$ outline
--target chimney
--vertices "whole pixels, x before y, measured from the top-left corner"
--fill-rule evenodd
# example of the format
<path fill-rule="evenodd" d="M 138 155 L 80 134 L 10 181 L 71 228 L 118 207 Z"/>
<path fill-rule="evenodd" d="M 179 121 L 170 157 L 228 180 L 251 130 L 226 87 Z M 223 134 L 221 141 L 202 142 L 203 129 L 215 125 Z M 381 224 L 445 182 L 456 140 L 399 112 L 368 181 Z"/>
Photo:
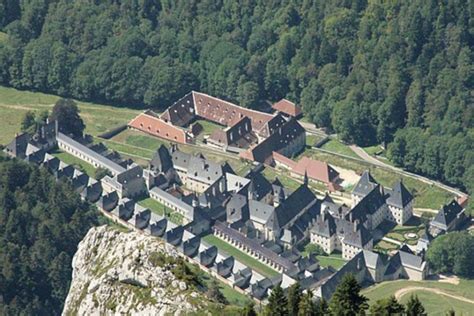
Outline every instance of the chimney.
<path fill-rule="evenodd" d="M 349 221 L 352 222 L 353 221 L 352 210 L 349 214 Z"/>
<path fill-rule="evenodd" d="M 358 225 L 358 221 L 356 219 L 353 224 L 353 231 L 356 232 L 357 232 Z"/>

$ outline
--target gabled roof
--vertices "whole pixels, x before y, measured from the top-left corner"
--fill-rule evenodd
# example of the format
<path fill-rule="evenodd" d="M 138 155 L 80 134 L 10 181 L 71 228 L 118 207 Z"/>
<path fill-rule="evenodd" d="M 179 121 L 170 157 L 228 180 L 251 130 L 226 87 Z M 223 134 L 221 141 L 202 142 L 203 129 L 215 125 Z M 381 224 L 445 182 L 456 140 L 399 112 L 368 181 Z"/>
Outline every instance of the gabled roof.
<path fill-rule="evenodd" d="M 282 99 L 276 103 L 272 105 L 272 108 L 280 112 L 282 112 L 291 116 L 296 117 L 302 114 L 301 108 L 297 106 L 292 102 L 286 99 Z"/>
<path fill-rule="evenodd" d="M 358 220 L 362 223 L 365 223 L 368 214 L 373 214 L 381 207 L 385 204 L 385 199 L 382 194 L 380 185 L 377 184 L 371 191 L 360 200 L 358 204 L 353 207 L 351 211 L 347 213 L 346 218 L 351 221 Z"/>
<path fill-rule="evenodd" d="M 302 157 L 296 164 L 292 171 L 295 173 L 303 176 L 306 172 L 309 178 L 328 184 L 334 181 L 339 175 L 339 173 L 327 163 L 306 157 Z"/>
<path fill-rule="evenodd" d="M 375 180 L 371 175 L 369 171 L 364 171 L 360 179 L 354 188 L 351 194 L 355 194 L 360 196 L 364 196 L 368 194 L 374 189 L 376 188 L 378 184 Z"/>
<path fill-rule="evenodd" d="M 442 228 L 447 229 L 450 224 L 457 218 L 457 216 L 463 212 L 463 209 L 456 201 L 455 199 L 448 204 L 443 206 L 432 221 L 432 223 L 436 224 L 439 226 L 444 227 Z"/>
<path fill-rule="evenodd" d="M 369 268 L 373 269 L 377 269 L 384 265 L 383 259 L 381 255 L 375 252 L 367 250 L 362 250 L 363 253 L 365 261 L 365 265 Z"/>
<path fill-rule="evenodd" d="M 305 185 L 302 185 L 290 195 L 278 206 L 270 217 L 266 225 L 274 230 L 283 228 L 286 224 L 296 217 L 299 213 L 308 208 L 317 202 L 317 199 L 313 192 Z"/>
<path fill-rule="evenodd" d="M 332 215 L 323 211 L 322 210 L 321 215 L 318 216 L 315 224 L 312 229 L 313 232 L 317 234 L 325 237 L 328 238 L 332 236 L 337 233 L 337 228 L 336 223 Z"/>
<path fill-rule="evenodd" d="M 258 132 L 260 136 L 265 138 L 270 136 L 273 133 L 280 127 L 288 121 L 280 114 L 277 114 L 266 123 Z"/>
<path fill-rule="evenodd" d="M 27 146 L 30 139 L 30 135 L 26 133 L 21 133 L 23 134 L 16 135 L 14 139 L 5 147 L 5 151 L 15 157 L 22 159 L 25 157 L 26 153 Z"/>
<path fill-rule="evenodd" d="M 250 118 L 252 123 L 252 130 L 258 130 L 269 120 L 274 116 L 267 113 L 257 111 L 239 106 L 227 101 L 202 93 L 193 91 L 192 93 L 195 106 L 196 114 L 201 117 L 210 121 L 226 126 L 232 126 L 246 116 Z"/>
<path fill-rule="evenodd" d="M 273 157 L 272 153 L 275 151 L 278 152 L 284 149 L 293 141 L 300 136 L 305 134 L 304 128 L 300 125 L 296 119 L 291 119 L 285 123 L 281 126 L 274 132 L 271 135 L 255 146 L 251 148 L 246 152 L 241 153 L 241 155 L 250 159 L 260 162 L 270 164 L 272 163 Z"/>
<path fill-rule="evenodd" d="M 407 205 L 413 200 L 413 196 L 403 184 L 401 180 L 398 180 L 392 189 L 387 189 L 384 191 L 388 194 L 387 203 L 389 205 L 390 205 L 394 206 L 398 208 L 403 208 Z"/>
<path fill-rule="evenodd" d="M 372 236 L 370 232 L 364 227 L 364 225 L 353 223 L 353 229 L 346 229 L 344 232 L 344 243 L 347 244 L 360 248 L 363 248 L 366 244 L 372 240 Z"/>
<path fill-rule="evenodd" d="M 150 165 L 153 169 L 157 171 L 166 173 L 167 171 L 173 167 L 173 162 L 171 156 L 167 147 L 163 145 L 161 145 L 157 150 L 154 155 L 150 163 Z"/>

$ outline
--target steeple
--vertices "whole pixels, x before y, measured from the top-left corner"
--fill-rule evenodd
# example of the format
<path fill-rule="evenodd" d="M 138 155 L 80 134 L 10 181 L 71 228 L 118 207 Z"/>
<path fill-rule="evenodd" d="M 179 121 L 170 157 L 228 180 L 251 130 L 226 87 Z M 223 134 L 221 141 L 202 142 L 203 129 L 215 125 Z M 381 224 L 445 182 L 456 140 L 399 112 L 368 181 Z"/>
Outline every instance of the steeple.
<path fill-rule="evenodd" d="M 308 186 L 309 181 L 308 179 L 307 170 L 305 169 L 304 179 L 304 183 L 302 183 L 306 186 Z"/>

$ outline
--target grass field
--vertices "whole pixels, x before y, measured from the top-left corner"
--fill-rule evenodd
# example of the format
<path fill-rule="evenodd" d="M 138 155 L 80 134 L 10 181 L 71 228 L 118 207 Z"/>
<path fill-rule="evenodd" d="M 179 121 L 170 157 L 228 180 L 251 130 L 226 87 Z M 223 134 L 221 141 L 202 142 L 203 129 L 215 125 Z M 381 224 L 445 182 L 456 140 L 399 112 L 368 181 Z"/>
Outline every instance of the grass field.
<path fill-rule="evenodd" d="M 374 303 L 376 300 L 388 297 L 395 294 L 396 291 L 403 288 L 415 286 L 419 287 L 436 288 L 450 294 L 474 300 L 474 280 L 461 280 L 458 285 L 433 281 L 422 281 L 418 282 L 414 281 L 399 280 L 399 281 L 384 282 L 363 290 L 362 293 L 370 299 L 370 303 Z M 455 310 L 457 315 L 473 315 L 474 305 L 445 296 L 421 290 L 416 290 L 401 297 L 400 301 L 405 304 L 411 293 L 417 294 L 429 315 L 445 315 L 445 312 L 451 308 Z"/>
<path fill-rule="evenodd" d="M 200 270 L 198 266 L 193 264 L 189 264 L 190 269 L 196 274 L 199 275 L 201 281 L 206 288 L 213 284 L 213 281 L 216 281 L 218 285 L 221 292 L 225 297 L 231 305 L 243 306 L 250 301 L 250 298 L 243 294 L 235 290 L 231 287 L 218 279 L 211 276 L 207 273 L 202 270 Z"/>
<path fill-rule="evenodd" d="M 215 123 L 209 121 L 203 120 L 196 120 L 196 123 L 199 123 L 203 128 L 203 129 L 200 134 L 199 133 L 198 139 L 202 140 L 203 139 L 205 135 L 209 135 L 213 133 L 216 130 L 220 129 L 224 129 L 225 127 Z"/>
<path fill-rule="evenodd" d="M 52 154 L 55 156 L 65 163 L 70 165 L 74 165 L 76 168 L 81 170 L 86 173 L 89 177 L 95 178 L 95 167 L 94 167 L 88 163 L 70 154 L 65 152 L 58 151 Z"/>
<path fill-rule="evenodd" d="M 321 148 L 325 150 L 356 158 L 358 158 L 357 154 L 351 150 L 349 146 L 346 145 L 335 139 L 331 139 L 325 143 Z"/>
<path fill-rule="evenodd" d="M 341 254 L 332 254 L 334 255 L 323 256 L 321 255 L 317 256 L 320 266 L 325 267 L 331 266 L 336 269 L 339 269 L 347 262 L 343 259 Z"/>
<path fill-rule="evenodd" d="M 157 214 L 163 216 L 166 212 L 166 217 L 172 222 L 180 226 L 183 222 L 183 215 L 180 214 L 166 207 L 162 204 L 155 200 L 151 198 L 147 198 L 137 202 L 142 206 L 148 208 L 153 212 Z"/>
<path fill-rule="evenodd" d="M 216 246 L 218 249 L 223 251 L 230 255 L 234 256 L 237 260 L 246 265 L 252 269 L 267 277 L 274 277 L 280 275 L 277 271 L 262 263 L 256 259 L 238 249 L 226 242 L 213 235 L 208 235 L 204 237 L 203 236 L 203 240 L 212 245 Z"/>
<path fill-rule="evenodd" d="M 306 134 L 306 145 L 309 146 L 313 146 L 318 142 L 322 140 L 325 137 L 312 134 Z"/>
<path fill-rule="evenodd" d="M 59 97 L 57 96 L 36 92 L 22 91 L 10 88 L 0 86 L 0 117 L 2 117 L 2 123 L 0 126 L 0 144 L 7 144 L 20 130 L 22 118 L 27 111 L 39 111 L 50 110 Z M 81 111 L 81 115 L 86 125 L 86 132 L 95 136 L 115 126 L 126 123 L 141 111 L 123 107 L 115 107 L 84 102 L 77 102 Z"/>
<path fill-rule="evenodd" d="M 340 167 L 353 170 L 360 174 L 365 170 L 369 170 L 375 179 L 381 184 L 388 187 L 392 186 L 397 179 L 402 179 L 405 186 L 414 194 L 415 198 L 414 207 L 438 209 L 444 204 L 450 201 L 454 196 L 450 193 L 437 187 L 409 177 L 400 175 L 374 166 L 366 163 L 353 160 L 333 155 L 320 151 L 310 149 L 305 151 L 303 155 L 311 157 L 315 159 L 327 162 Z"/>

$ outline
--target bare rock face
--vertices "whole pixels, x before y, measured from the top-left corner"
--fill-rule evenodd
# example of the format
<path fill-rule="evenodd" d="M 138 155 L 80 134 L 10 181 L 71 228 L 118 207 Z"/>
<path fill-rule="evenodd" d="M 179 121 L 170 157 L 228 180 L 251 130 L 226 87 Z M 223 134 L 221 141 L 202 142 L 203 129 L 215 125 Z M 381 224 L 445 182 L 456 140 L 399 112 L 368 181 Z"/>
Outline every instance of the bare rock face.
<path fill-rule="evenodd" d="M 159 254 L 174 257 L 178 256 L 174 248 L 155 238 L 135 232 L 124 233 L 105 226 L 92 228 L 80 243 L 72 262 L 73 272 L 71 285 L 62 315 L 176 315 L 194 313 L 205 307 L 198 305 L 207 301 L 202 294 L 193 290 L 184 282 L 178 280 L 166 266 L 160 267 L 154 259 Z"/>

